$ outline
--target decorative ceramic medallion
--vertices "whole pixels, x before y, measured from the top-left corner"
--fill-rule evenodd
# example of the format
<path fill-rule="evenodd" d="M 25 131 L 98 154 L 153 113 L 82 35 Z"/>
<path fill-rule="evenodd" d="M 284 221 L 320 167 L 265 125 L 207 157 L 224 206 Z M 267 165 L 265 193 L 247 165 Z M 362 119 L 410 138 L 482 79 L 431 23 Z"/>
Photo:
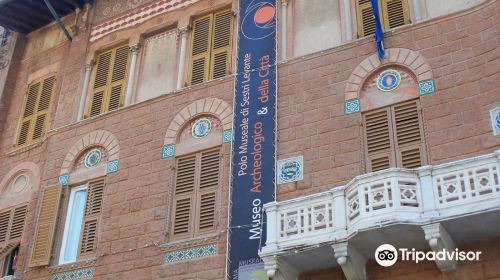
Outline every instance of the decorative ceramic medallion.
<path fill-rule="evenodd" d="M 490 111 L 491 122 L 494 136 L 500 136 L 500 107 L 496 107 L 498 108 L 495 108 Z"/>
<path fill-rule="evenodd" d="M 101 162 L 102 154 L 100 150 L 98 149 L 93 149 L 85 156 L 84 163 L 85 167 L 90 168 L 94 167 Z"/>
<path fill-rule="evenodd" d="M 194 123 L 192 127 L 192 136 L 195 138 L 201 138 L 207 136 L 210 132 L 212 125 L 211 121 L 210 120 L 205 118 L 201 118 Z"/>
<path fill-rule="evenodd" d="M 401 81 L 401 76 L 399 72 L 395 70 L 391 69 L 390 69 L 383 71 L 378 77 L 376 82 L 377 88 L 383 91 L 391 91 L 395 89 L 400 85 Z"/>
<path fill-rule="evenodd" d="M 299 181 L 303 179 L 303 159 L 302 155 L 297 157 L 291 158 L 278 161 L 278 184 L 281 184 L 295 181 Z"/>

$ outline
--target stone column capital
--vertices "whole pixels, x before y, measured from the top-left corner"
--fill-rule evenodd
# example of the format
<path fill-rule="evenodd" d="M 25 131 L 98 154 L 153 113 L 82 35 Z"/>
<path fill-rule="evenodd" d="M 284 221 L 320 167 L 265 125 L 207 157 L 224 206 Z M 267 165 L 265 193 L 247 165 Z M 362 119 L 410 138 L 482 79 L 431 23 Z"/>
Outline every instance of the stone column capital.
<path fill-rule="evenodd" d="M 180 27 L 179 26 L 178 31 L 181 35 L 185 36 L 190 29 L 191 31 L 191 27 L 188 25 L 186 26 Z"/>
<path fill-rule="evenodd" d="M 133 55 L 137 55 L 138 52 L 140 48 L 140 46 L 138 43 L 130 46 L 130 50 L 132 54 Z"/>

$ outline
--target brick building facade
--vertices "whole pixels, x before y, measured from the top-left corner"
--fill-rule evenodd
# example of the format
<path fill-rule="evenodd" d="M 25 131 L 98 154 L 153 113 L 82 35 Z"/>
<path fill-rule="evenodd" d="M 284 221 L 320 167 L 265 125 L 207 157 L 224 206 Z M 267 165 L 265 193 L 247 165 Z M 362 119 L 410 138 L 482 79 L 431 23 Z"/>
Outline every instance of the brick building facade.
<path fill-rule="evenodd" d="M 10 34 L 3 45 L 0 78 L 0 219 L 0 276 L 14 275 L 18 279 L 224 279 L 226 275 L 232 111 L 234 88 L 237 1 L 220 0 L 164 1 L 96 1 L 84 4 L 61 19 L 72 35 L 70 43 L 55 22 L 29 31 Z M 495 119 L 500 110 L 500 73 L 499 52 L 500 5 L 499 1 L 448 1 L 444 4 L 415 0 L 399 1 L 401 14 L 390 15 L 390 1 L 380 1 L 387 12 L 385 27 L 386 59 L 379 61 L 370 33 L 370 25 L 363 18 L 363 1 L 319 1 L 287 0 L 279 5 L 277 160 L 303 156 L 303 180 L 277 185 L 276 203 L 265 207 L 277 221 L 267 223 L 268 242 L 261 252 L 268 275 L 278 279 L 500 279 L 500 245 L 500 137 L 496 136 Z M 434 238 L 441 247 L 483 251 L 480 262 L 437 263 L 425 261 L 421 263 L 401 262 L 390 268 L 379 267 L 372 256 L 379 244 L 392 242 L 425 250 L 434 249 L 429 243 Z M 334 216 L 331 227 L 322 224 L 318 231 L 299 234 L 294 223 L 305 217 L 287 208 L 315 210 L 307 201 L 332 197 L 327 206 L 307 217 Z M 383 204 L 358 206 L 377 190 L 369 182 L 399 179 L 417 182 L 409 188 L 384 187 Z M 389 69 L 400 80 L 390 89 L 381 89 L 380 78 Z M 440 180 L 454 178 L 462 183 L 432 190 Z M 401 208 L 391 197 L 410 192 Z M 209 129 L 200 135 L 194 130 L 208 122 Z M 401 143 L 406 126 L 410 127 L 408 142 Z M 339 220 L 338 207 L 348 213 Z M 401 17 L 400 27 L 391 25 Z M 384 127 L 372 133 L 370 127 Z M 404 237 L 400 243 L 393 236 Z"/>

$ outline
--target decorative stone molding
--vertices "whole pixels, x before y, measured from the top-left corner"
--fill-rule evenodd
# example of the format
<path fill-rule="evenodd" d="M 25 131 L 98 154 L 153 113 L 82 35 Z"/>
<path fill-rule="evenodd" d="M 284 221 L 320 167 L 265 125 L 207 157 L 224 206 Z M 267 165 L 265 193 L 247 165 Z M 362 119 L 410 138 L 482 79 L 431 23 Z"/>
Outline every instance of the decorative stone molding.
<path fill-rule="evenodd" d="M 39 187 L 40 177 L 40 170 L 37 164 L 30 162 L 24 162 L 17 165 L 13 168 L 6 174 L 2 178 L 0 182 L 0 209 L 10 207 L 22 203 L 29 201 L 32 193 L 36 191 Z M 17 189 L 12 189 L 16 187 L 12 185 L 19 175 L 23 175 L 27 176 L 29 185 L 21 190 Z"/>
<path fill-rule="evenodd" d="M 334 255 L 338 263 L 341 267 L 347 280 L 362 280 L 366 279 L 366 258 L 362 255 L 349 244 L 346 242 L 342 242 L 344 243 L 333 244 L 332 247 L 334 250 Z"/>
<path fill-rule="evenodd" d="M 432 224 L 421 226 L 425 234 L 425 238 L 428 242 L 432 250 L 437 253 L 439 251 L 445 250 L 448 252 L 453 252 L 456 247 L 454 242 L 444 227 L 440 223 Z M 451 272 L 456 270 L 457 264 L 456 260 L 439 260 L 436 258 L 435 262 L 439 269 L 444 273 Z"/>
<path fill-rule="evenodd" d="M 189 6 L 199 1 L 200 0 L 163 0 L 161 1 L 156 1 L 139 9 L 135 9 L 125 14 L 106 21 L 93 27 L 92 26 L 90 41 L 92 42 L 106 35 L 119 30 L 131 27 L 146 21 L 154 17 L 164 13 Z"/>
<path fill-rule="evenodd" d="M 90 268 L 96 265 L 97 259 L 88 259 L 90 260 L 80 261 L 78 262 L 61 265 L 52 266 L 48 267 L 49 272 L 52 274 L 63 273 L 75 270 L 80 270 L 86 268 Z"/>
<path fill-rule="evenodd" d="M 67 154 L 64 160 L 61 168 L 60 175 L 70 174 L 72 165 L 77 157 L 84 151 L 88 148 L 92 146 L 101 146 L 107 150 L 108 156 L 108 163 L 119 159 L 119 146 L 117 138 L 110 132 L 103 130 L 98 130 L 89 133 L 76 142 L 71 148 Z"/>
<path fill-rule="evenodd" d="M 214 98 L 206 98 L 204 99 L 198 100 L 183 108 L 173 119 L 168 128 L 164 138 L 164 146 L 175 144 L 176 137 L 186 123 L 196 116 L 203 114 L 210 114 L 216 116 L 221 122 L 224 130 L 230 130 L 232 127 L 232 120 L 233 116 L 232 111 L 232 107 L 226 102 L 222 100 Z"/>
<path fill-rule="evenodd" d="M 412 71 L 415 75 L 418 83 L 419 82 L 433 79 L 432 69 L 430 65 L 423 56 L 423 55 L 416 51 L 402 48 L 391 48 L 386 50 L 386 58 L 380 62 L 376 53 L 363 60 L 352 72 L 347 81 L 345 91 L 345 101 L 360 98 L 360 94 L 362 86 L 366 79 L 374 72 L 382 67 L 390 65 L 397 65 L 405 67 Z"/>
<path fill-rule="evenodd" d="M 205 246 L 210 244 L 217 243 L 219 237 L 218 233 L 214 235 L 210 235 L 205 237 L 186 240 L 175 241 L 163 244 L 158 247 L 165 253 L 193 248 L 198 247 Z"/>

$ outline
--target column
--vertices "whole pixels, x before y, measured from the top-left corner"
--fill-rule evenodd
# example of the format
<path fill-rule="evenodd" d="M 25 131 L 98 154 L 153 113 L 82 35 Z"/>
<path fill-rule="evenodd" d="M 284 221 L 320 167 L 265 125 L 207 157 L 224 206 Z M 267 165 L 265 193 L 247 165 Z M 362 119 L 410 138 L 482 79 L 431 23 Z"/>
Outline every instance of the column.
<path fill-rule="evenodd" d="M 281 59 L 286 61 L 287 57 L 287 0 L 282 0 L 281 2 L 282 6 L 281 13 L 282 18 L 281 19 Z"/>
<path fill-rule="evenodd" d="M 179 32 L 181 35 L 181 43 L 180 52 L 179 65 L 177 79 L 177 90 L 178 90 L 184 87 L 184 80 L 185 70 L 186 58 L 187 40 L 187 36 L 188 26 L 180 28 L 179 27 Z"/>
<path fill-rule="evenodd" d="M 345 40 L 347 41 L 351 41 L 353 39 L 351 12 L 351 7 L 350 5 L 351 1 L 349 0 L 345 0 L 343 1 L 344 19 L 344 23 L 346 36 Z"/>
<path fill-rule="evenodd" d="M 93 61 L 91 61 L 91 62 L 85 65 L 85 74 L 83 87 L 82 89 L 80 101 L 78 109 L 77 118 L 77 122 L 81 121 L 83 119 L 85 107 L 89 85 L 91 73 L 92 71 Z"/>
<path fill-rule="evenodd" d="M 336 238 L 339 239 L 345 238 L 346 234 L 347 224 L 347 216 L 348 214 L 346 210 L 346 206 L 345 187 L 341 186 L 333 189 L 333 202 L 334 224 L 334 230 Z"/>
<path fill-rule="evenodd" d="M 434 186 L 432 176 L 432 166 L 423 166 L 418 169 L 418 174 L 420 182 L 420 192 L 422 199 L 418 198 L 420 203 L 422 204 L 421 208 L 423 211 L 423 217 L 430 219 L 436 218 L 439 216 L 438 207 L 436 200 Z"/>
<path fill-rule="evenodd" d="M 131 104 L 132 103 L 133 87 L 134 89 L 135 78 L 137 59 L 138 54 L 139 50 L 139 46 L 140 45 L 136 44 L 130 47 L 131 55 L 131 61 L 128 76 L 128 81 L 125 96 L 125 104 L 123 105 L 127 106 Z"/>

